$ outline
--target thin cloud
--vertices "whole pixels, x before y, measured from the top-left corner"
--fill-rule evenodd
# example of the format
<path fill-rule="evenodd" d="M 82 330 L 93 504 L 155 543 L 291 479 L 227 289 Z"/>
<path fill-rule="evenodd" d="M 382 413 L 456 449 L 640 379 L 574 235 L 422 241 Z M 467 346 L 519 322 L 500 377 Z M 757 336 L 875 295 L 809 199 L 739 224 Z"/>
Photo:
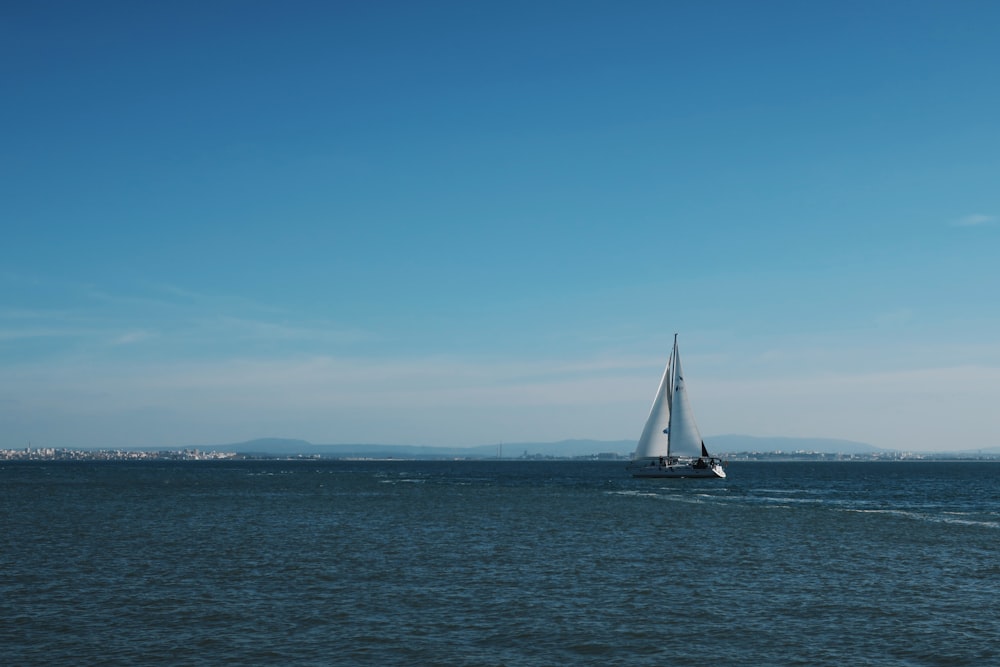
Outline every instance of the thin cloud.
<path fill-rule="evenodd" d="M 913 310 L 908 308 L 899 308 L 878 314 L 875 318 L 875 325 L 881 328 L 888 328 L 906 325 L 914 320 L 915 314 Z"/>
<path fill-rule="evenodd" d="M 735 432 L 774 436 L 795 433 L 862 441 L 879 446 L 907 450 L 952 450 L 994 446 L 1000 443 L 1000 430 L 994 422 L 982 418 L 999 399 L 1000 367 L 980 365 L 962 365 L 850 374 L 817 374 L 796 378 L 761 378 L 753 380 L 720 381 L 705 383 L 703 408 L 699 412 L 699 425 L 706 424 L 711 432 Z"/>
<path fill-rule="evenodd" d="M 520 441 L 586 436 L 613 440 L 640 428 L 656 381 L 634 370 L 635 359 L 624 359 L 618 370 L 613 359 L 537 364 L 441 356 L 384 360 L 356 359 L 319 356 L 280 360 L 252 359 L 196 362 L 138 362 L 131 359 L 99 364 L 88 361 L 22 367 L 0 377 L 0 398 L 17 396 L 23 403 L 18 412 L 18 427 L 1 434 L 12 442 L 28 439 L 48 442 L 54 446 L 93 444 L 120 446 L 152 443 L 227 442 L 273 433 L 320 442 L 376 441 L 387 442 L 419 441 L 431 444 L 480 444 L 493 438 Z"/>
<path fill-rule="evenodd" d="M 146 340 L 155 336 L 157 334 L 143 330 L 136 330 L 127 332 L 115 338 L 112 342 L 115 345 L 128 345 L 140 342 Z"/>
<path fill-rule="evenodd" d="M 185 304 L 218 310 L 217 309 L 248 311 L 268 313 L 286 313 L 287 309 L 271 304 L 264 303 L 240 295 L 211 293 L 191 290 L 166 283 L 156 282 L 149 285 L 150 289 L 154 292 L 169 298 L 170 303 Z"/>
<path fill-rule="evenodd" d="M 986 226 L 994 224 L 997 220 L 997 216 L 977 213 L 975 214 L 970 214 L 952 221 L 952 226 L 961 227 Z"/>
<path fill-rule="evenodd" d="M 184 344 L 197 346 L 202 352 L 208 347 L 218 347 L 220 341 L 226 341 L 226 357 L 240 354 L 240 345 L 258 346 L 262 345 L 305 344 L 327 347 L 368 343 L 377 339 L 376 335 L 362 328 L 322 319 L 292 317 L 281 309 L 240 297 L 190 291 L 166 284 L 157 284 L 129 292 L 102 289 L 96 285 L 49 280 L 43 277 L 37 280 L 43 282 L 47 296 L 54 294 L 59 304 L 58 308 L 28 307 L 0 304 L 0 341 L 11 342 L 45 339 L 65 339 L 63 349 L 49 345 L 44 354 L 70 352 L 70 345 L 80 352 L 83 344 L 92 354 L 158 339 L 157 346 L 162 350 Z M 25 282 L 28 278 L 0 274 L 0 279 Z"/>
<path fill-rule="evenodd" d="M 96 331 L 92 329 L 71 328 L 37 327 L 30 327 L 28 328 L 0 328 L 0 341 L 12 341 L 42 339 L 67 338 L 75 338 L 86 337 L 94 335 Z"/>
<path fill-rule="evenodd" d="M 223 316 L 200 323 L 204 328 L 228 331 L 232 335 L 247 339 L 252 339 L 279 342 L 312 341 L 333 344 L 345 344 L 371 340 L 374 335 L 362 329 L 339 327 L 331 323 L 317 324 L 288 324 L 231 316 Z"/>

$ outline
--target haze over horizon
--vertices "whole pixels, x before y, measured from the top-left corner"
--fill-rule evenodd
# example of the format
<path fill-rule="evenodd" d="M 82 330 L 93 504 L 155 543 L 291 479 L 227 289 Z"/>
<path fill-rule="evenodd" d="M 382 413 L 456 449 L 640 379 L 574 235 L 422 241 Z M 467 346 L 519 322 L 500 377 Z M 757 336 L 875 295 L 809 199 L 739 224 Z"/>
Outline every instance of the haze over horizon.
<path fill-rule="evenodd" d="M 642 427 L 676 332 L 700 432 L 843 439 L 908 451 L 953 451 L 1000 446 L 1000 313 L 994 304 L 1000 289 L 1000 111 L 997 2 L 718 2 L 369 3 L 24 3 L 4 9 L 0 45 L 7 88 L 0 187 L 0 447 L 133 447 L 241 441 L 272 435 L 319 443 L 396 442 L 430 445 L 578 439 L 635 440 Z"/>

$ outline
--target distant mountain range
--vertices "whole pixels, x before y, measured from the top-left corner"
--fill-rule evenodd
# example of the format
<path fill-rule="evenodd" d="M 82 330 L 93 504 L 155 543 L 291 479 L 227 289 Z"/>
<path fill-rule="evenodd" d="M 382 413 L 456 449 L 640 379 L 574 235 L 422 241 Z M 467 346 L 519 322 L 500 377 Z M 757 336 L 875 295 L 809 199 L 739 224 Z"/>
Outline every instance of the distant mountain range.
<path fill-rule="evenodd" d="M 710 451 L 723 453 L 744 452 L 811 452 L 829 454 L 868 454 L 891 451 L 862 442 L 838 439 L 782 437 L 760 437 L 730 434 L 705 439 Z"/>
<path fill-rule="evenodd" d="M 530 442 L 508 443 L 462 447 L 445 447 L 397 444 L 314 444 L 304 440 L 272 438 L 265 438 L 237 443 L 197 447 L 203 451 L 223 451 L 262 456 L 306 456 L 317 455 L 327 457 L 400 458 L 438 459 L 443 458 L 490 458 L 553 457 L 559 458 L 611 454 L 626 457 L 635 449 L 635 440 L 602 441 L 594 440 L 566 440 L 555 442 Z M 706 438 L 706 443 L 713 454 L 744 452 L 797 452 L 801 451 L 834 454 L 868 454 L 886 451 L 866 443 L 844 440 L 815 438 L 757 437 L 741 435 L 722 435 Z"/>

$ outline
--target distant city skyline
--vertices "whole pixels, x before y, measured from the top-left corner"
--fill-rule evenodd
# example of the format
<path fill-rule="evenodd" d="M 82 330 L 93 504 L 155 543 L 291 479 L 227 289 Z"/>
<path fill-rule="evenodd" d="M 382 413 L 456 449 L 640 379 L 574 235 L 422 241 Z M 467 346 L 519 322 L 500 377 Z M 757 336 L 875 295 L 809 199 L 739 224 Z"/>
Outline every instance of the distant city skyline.
<path fill-rule="evenodd" d="M 1000 314 L 994 304 L 1000 289 L 1000 174 L 999 5 L 990 2 L 754 3 L 720 2 L 539 3 L 48 3 L 7 9 L 0 44 L 10 95 L 0 111 L 5 132 L 0 191 L 0 447 L 173 447 L 288 436 L 319 443 L 400 443 L 461 447 L 499 442 L 638 439 L 676 331 L 700 432 L 847 439 L 905 451 L 955 451 L 1000 446 Z"/>

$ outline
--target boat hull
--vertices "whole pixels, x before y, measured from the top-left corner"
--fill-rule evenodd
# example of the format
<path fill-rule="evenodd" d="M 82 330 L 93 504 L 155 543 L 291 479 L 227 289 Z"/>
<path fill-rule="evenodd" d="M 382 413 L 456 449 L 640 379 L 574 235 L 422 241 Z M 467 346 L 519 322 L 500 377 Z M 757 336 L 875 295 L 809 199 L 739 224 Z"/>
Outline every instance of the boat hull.
<path fill-rule="evenodd" d="M 650 459 L 631 463 L 628 468 L 633 477 L 642 478 L 725 478 L 726 474 L 722 465 L 718 459 L 707 461 L 701 460 Z"/>

